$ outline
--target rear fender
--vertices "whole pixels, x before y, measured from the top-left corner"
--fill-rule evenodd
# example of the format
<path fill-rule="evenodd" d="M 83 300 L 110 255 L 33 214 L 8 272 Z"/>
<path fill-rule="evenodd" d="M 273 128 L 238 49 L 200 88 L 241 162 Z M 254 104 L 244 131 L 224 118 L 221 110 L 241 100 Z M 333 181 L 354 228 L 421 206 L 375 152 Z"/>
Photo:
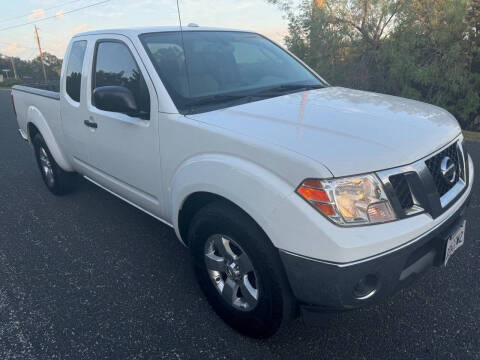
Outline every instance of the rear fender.
<path fill-rule="evenodd" d="M 28 139 L 31 144 L 33 140 L 31 137 L 29 124 L 33 124 L 38 130 L 40 132 L 46 143 L 50 152 L 58 165 L 65 171 L 74 171 L 74 170 L 63 153 L 58 143 L 55 138 L 51 129 L 46 120 L 40 111 L 34 106 L 30 106 L 27 111 L 27 123 Z"/>

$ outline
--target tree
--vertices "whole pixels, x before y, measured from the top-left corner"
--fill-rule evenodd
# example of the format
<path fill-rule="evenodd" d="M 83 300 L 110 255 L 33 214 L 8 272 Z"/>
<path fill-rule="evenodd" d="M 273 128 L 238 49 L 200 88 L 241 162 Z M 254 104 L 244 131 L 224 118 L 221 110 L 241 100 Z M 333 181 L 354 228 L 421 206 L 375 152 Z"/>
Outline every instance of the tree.
<path fill-rule="evenodd" d="M 333 84 L 399 95 L 432 103 L 446 108 L 454 114 L 464 127 L 472 127 L 474 119 L 480 108 L 479 51 L 478 40 L 480 0 L 304 0 L 295 9 L 288 0 L 268 0 L 283 7 L 288 20 L 289 33 L 285 40 L 288 48 L 303 59 L 318 72 Z"/>
<path fill-rule="evenodd" d="M 22 60 L 18 58 L 13 59 L 15 63 L 18 75 L 21 81 L 28 83 L 38 82 L 39 83 L 44 81 L 40 57 L 38 56 L 31 60 Z M 59 80 L 62 64 L 62 59 L 57 58 L 56 56 L 48 53 L 44 53 L 44 57 L 46 70 L 48 79 L 54 81 Z M 0 55 L 0 69 L 10 69 L 11 65 L 10 58 L 2 59 Z"/>
<path fill-rule="evenodd" d="M 456 116 L 463 126 L 469 128 L 480 107 L 479 87 L 478 76 L 471 74 L 472 47 L 467 35 L 469 31 L 466 16 L 468 8 L 468 2 L 463 0 L 417 0 L 406 10 L 405 19 L 391 35 L 388 41 L 388 48 L 383 54 L 383 65 L 387 70 L 384 91 L 429 102 L 446 108 Z"/>
<path fill-rule="evenodd" d="M 480 0 L 472 0 L 471 2 L 469 11 L 467 16 L 468 24 L 470 30 L 469 34 L 469 38 L 471 50 L 471 66 L 470 70 L 475 76 L 478 82 L 480 82 L 478 79 L 480 75 Z M 473 127 L 480 130 L 480 112 L 477 112 L 477 116 L 475 118 L 473 122 Z M 476 90 L 480 88 L 480 86 L 477 82 Z"/>

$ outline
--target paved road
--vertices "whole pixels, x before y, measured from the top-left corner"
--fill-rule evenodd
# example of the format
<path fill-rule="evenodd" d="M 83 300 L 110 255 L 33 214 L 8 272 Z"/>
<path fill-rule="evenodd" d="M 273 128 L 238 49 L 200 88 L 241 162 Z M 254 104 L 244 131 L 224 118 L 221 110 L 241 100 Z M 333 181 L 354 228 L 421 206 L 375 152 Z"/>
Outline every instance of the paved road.
<path fill-rule="evenodd" d="M 197 287 L 189 263 L 189 253 L 177 242 L 171 229 L 83 180 L 75 194 L 59 198 L 49 194 L 40 179 L 30 148 L 19 138 L 7 91 L 0 92 L 0 359 L 119 359 L 148 358 L 213 359 L 221 358 L 238 359 L 274 358 L 399 359 L 480 359 L 480 220 L 480 181 L 475 184 L 465 246 L 454 256 L 446 269 L 434 268 L 412 286 L 383 304 L 338 315 L 324 328 L 307 327 L 298 319 L 286 333 L 267 341 L 258 341 L 243 337 L 229 328 L 214 314 Z M 480 170 L 480 143 L 469 143 L 468 147 Z"/>

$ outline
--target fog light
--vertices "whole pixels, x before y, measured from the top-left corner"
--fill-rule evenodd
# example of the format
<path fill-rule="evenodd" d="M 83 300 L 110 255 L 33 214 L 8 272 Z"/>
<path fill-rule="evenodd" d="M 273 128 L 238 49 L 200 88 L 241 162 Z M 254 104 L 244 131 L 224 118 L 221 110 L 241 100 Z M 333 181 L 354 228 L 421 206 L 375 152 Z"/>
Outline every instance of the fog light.
<path fill-rule="evenodd" d="M 356 299 L 362 300 L 367 299 L 374 295 L 377 291 L 378 279 L 375 275 L 369 274 L 359 280 L 357 284 L 354 289 L 354 295 Z"/>

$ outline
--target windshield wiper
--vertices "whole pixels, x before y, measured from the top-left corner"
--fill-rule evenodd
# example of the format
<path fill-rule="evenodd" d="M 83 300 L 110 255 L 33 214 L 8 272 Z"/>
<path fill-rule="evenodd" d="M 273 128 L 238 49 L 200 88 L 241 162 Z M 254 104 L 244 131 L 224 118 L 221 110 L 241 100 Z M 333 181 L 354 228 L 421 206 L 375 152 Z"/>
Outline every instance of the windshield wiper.
<path fill-rule="evenodd" d="M 257 95 L 268 96 L 268 94 L 273 95 L 277 95 L 282 93 L 286 93 L 296 91 L 300 91 L 316 89 L 324 88 L 326 86 L 319 84 L 281 84 L 283 85 L 276 86 L 269 88 L 263 90 L 252 95 Z"/>
<path fill-rule="evenodd" d="M 209 105 L 213 105 L 217 104 L 222 103 L 241 100 L 242 103 L 252 101 L 256 99 L 259 99 L 270 96 L 269 94 L 264 95 L 255 93 L 254 94 L 250 93 L 242 93 L 240 94 L 220 94 L 194 100 L 190 101 L 185 104 L 190 110 L 189 112 L 193 112 L 191 111 L 198 106 Z"/>
<path fill-rule="evenodd" d="M 185 103 L 185 106 L 191 109 L 187 112 L 191 113 L 195 107 L 206 105 L 211 105 L 233 101 L 243 100 L 247 102 L 265 98 L 274 97 L 284 94 L 299 91 L 323 88 L 326 86 L 319 84 L 283 84 L 281 85 L 268 88 L 255 92 L 243 92 L 224 94 L 219 94 L 195 99 Z"/>
<path fill-rule="evenodd" d="M 203 105 L 219 103 L 229 101 L 241 99 L 248 97 L 249 97 L 249 95 L 245 95 L 225 94 L 218 94 L 220 95 L 209 96 L 211 97 L 202 98 L 190 101 L 185 105 L 190 106 L 199 106 Z"/>
<path fill-rule="evenodd" d="M 218 103 L 237 100 L 242 99 L 248 99 L 268 97 L 282 93 L 292 91 L 303 90 L 318 89 L 326 86 L 319 84 L 281 84 L 283 85 L 276 86 L 259 91 L 255 92 L 232 93 L 228 94 L 219 94 L 207 97 L 196 99 L 186 103 L 186 107 L 187 106 L 191 107 Z"/>

